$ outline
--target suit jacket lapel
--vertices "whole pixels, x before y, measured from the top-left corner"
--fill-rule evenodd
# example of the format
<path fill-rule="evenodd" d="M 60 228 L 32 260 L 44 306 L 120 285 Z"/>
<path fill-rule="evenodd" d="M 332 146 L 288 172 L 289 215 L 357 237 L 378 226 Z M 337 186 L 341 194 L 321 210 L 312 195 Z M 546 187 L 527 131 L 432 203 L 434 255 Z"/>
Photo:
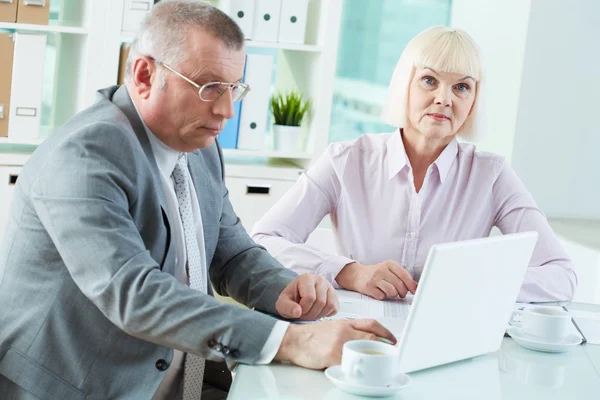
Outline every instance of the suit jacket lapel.
<path fill-rule="evenodd" d="M 159 197 L 161 206 L 166 212 L 167 208 L 166 203 L 166 198 L 162 187 L 159 170 L 152 151 L 151 145 L 143 124 L 136 110 L 125 86 L 123 85 L 115 92 L 112 99 L 113 103 L 119 107 L 129 120 L 135 134 L 138 139 L 149 162 L 155 183 L 155 189 L 157 190 Z"/>
<path fill-rule="evenodd" d="M 168 267 L 173 265 L 174 252 L 172 251 L 171 240 L 171 228 L 172 224 L 169 218 L 167 205 L 159 170 L 144 125 L 139 116 L 125 86 L 121 85 L 114 93 L 111 100 L 125 115 L 129 121 L 135 134 L 139 141 L 149 163 L 154 183 L 153 186 L 159 198 L 160 205 L 162 209 L 162 217 L 167 229 L 167 246 L 163 260 L 157 260 L 160 264 L 164 271 L 174 274 L 174 271 L 164 270 L 165 266 Z M 105 94 L 108 99 L 110 95 Z"/>

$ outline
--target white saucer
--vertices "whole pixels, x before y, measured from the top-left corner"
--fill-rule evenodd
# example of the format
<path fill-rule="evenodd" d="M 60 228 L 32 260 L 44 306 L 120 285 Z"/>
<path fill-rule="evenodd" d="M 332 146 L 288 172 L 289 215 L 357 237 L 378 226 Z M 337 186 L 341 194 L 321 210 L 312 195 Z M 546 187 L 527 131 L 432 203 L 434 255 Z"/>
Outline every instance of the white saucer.
<path fill-rule="evenodd" d="M 532 335 L 526 334 L 518 327 L 512 326 L 506 332 L 520 345 L 525 348 L 544 352 L 559 353 L 568 351 L 573 347 L 579 345 L 583 341 L 581 337 L 575 334 L 571 334 L 566 337 L 555 342 L 547 340 L 542 340 Z"/>
<path fill-rule="evenodd" d="M 357 395 L 372 397 L 379 397 L 388 396 L 393 394 L 411 383 L 411 379 L 408 375 L 400 373 L 391 385 L 385 386 L 367 386 L 347 381 L 341 370 L 341 365 L 329 367 L 325 370 L 325 374 L 336 386 L 345 391 Z"/>

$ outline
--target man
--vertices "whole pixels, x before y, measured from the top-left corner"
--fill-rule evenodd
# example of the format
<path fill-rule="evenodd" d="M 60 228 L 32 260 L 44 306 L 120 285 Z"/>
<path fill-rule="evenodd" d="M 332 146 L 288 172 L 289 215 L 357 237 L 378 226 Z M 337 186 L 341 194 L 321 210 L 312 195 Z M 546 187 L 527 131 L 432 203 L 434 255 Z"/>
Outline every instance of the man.
<path fill-rule="evenodd" d="M 373 321 L 336 321 L 291 325 L 265 314 L 216 302 L 207 278 L 218 292 L 256 309 L 288 319 L 316 319 L 336 313 L 337 301 L 331 286 L 321 278 L 307 275 L 298 277 L 282 267 L 248 237 L 232 209 L 224 183 L 222 154 L 215 140 L 228 118 L 233 117 L 233 101 L 239 100 L 247 89 L 241 82 L 245 56 L 243 34 L 231 19 L 213 7 L 197 2 L 165 1 L 155 7 L 132 44 L 125 86 L 100 90 L 97 103 L 62 126 L 36 150 L 22 170 L 15 192 L 0 259 L 0 391 L 2 398 L 103 399 L 197 398 L 215 388 L 202 384 L 207 359 L 259 364 L 281 359 L 309 368 L 323 368 L 340 362 L 342 343 L 354 339 L 394 338 L 389 331 Z"/>

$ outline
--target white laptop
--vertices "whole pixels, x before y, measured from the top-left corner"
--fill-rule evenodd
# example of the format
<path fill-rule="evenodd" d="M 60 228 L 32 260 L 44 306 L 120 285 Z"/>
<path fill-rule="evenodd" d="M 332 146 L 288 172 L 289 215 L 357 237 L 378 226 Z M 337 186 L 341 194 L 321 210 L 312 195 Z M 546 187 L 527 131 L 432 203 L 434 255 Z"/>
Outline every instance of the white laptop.
<path fill-rule="evenodd" d="M 400 350 L 400 368 L 402 372 L 412 372 L 496 351 L 500 347 L 505 330 L 516 300 L 538 236 L 535 231 L 435 245 L 430 249 L 416 294 L 413 298 L 379 301 L 351 292 L 339 291 L 340 307 L 339 318 L 370 317 L 380 321 L 397 336 Z"/>

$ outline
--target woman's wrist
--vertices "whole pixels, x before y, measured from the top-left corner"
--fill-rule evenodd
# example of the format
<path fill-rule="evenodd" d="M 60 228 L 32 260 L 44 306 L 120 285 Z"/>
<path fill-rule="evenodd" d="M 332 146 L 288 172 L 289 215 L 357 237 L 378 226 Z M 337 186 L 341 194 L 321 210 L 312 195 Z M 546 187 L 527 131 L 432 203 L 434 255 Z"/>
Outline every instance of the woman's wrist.
<path fill-rule="evenodd" d="M 363 266 L 357 262 L 352 262 L 345 265 L 335 278 L 336 282 L 343 288 L 349 290 L 358 291 L 356 285 L 357 277 L 359 273 Z"/>

